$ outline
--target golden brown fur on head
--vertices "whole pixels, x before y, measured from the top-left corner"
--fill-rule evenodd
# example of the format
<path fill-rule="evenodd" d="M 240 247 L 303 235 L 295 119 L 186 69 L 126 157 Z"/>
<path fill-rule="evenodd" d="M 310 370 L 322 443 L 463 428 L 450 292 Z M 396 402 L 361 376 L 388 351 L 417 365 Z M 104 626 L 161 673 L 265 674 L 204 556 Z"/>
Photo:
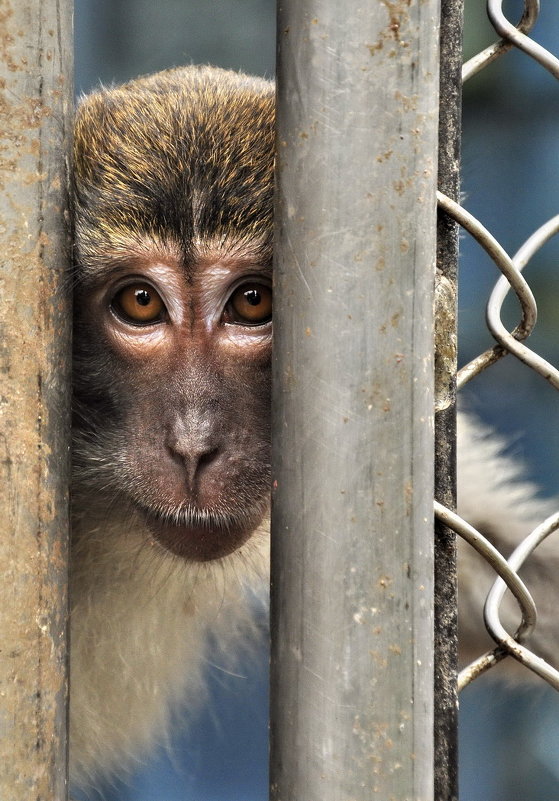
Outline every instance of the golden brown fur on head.
<path fill-rule="evenodd" d="M 188 253 L 194 242 L 238 238 L 238 244 L 257 241 L 268 250 L 271 246 L 272 220 L 274 113 L 274 87 L 264 80 L 209 67 L 185 67 L 134 80 L 114 89 L 96 91 L 83 100 L 76 115 L 74 157 L 77 246 L 81 258 L 95 260 L 100 245 L 119 252 L 122 237 L 127 244 L 131 227 L 157 241 L 173 239 Z M 91 227 L 95 227 L 96 239 L 91 241 Z"/>

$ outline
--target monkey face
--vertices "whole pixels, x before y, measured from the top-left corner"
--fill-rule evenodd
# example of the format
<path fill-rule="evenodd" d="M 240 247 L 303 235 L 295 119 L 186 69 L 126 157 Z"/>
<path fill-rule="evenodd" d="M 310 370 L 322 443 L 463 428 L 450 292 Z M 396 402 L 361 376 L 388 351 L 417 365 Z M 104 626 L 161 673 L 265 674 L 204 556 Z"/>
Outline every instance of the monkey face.
<path fill-rule="evenodd" d="M 87 432 L 89 412 L 104 429 L 102 462 L 111 468 L 110 485 L 140 512 L 154 536 L 171 551 L 192 559 L 206 559 L 225 555 L 242 543 L 259 523 L 266 511 L 269 486 L 269 432 L 271 316 L 270 266 L 222 253 L 202 258 L 187 272 L 173 259 L 132 258 L 128 263 L 109 268 L 101 280 L 89 283 L 77 293 L 77 358 L 88 376 L 77 383 L 77 397 L 82 406 L 81 430 Z M 94 387 L 89 376 L 96 376 Z"/>
<path fill-rule="evenodd" d="M 268 84 L 217 70 L 177 70 L 177 100 L 167 80 L 163 96 L 152 78 L 115 90 L 91 96 L 78 114 L 75 155 L 76 239 L 75 350 L 76 462 L 77 483 L 93 482 L 108 504 L 119 503 L 130 509 L 156 541 L 180 557 L 202 561 L 227 555 L 245 541 L 262 520 L 268 506 L 270 478 L 271 225 L 272 213 L 273 133 L 272 93 Z"/>

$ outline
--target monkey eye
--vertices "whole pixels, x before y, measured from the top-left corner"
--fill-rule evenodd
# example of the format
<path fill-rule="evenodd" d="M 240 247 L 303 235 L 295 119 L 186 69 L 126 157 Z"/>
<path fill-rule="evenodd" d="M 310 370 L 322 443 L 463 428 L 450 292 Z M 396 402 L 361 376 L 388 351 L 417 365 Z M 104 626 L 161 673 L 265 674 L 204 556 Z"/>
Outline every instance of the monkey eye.
<path fill-rule="evenodd" d="M 271 320 L 272 314 L 272 287 L 257 283 L 245 283 L 237 288 L 230 297 L 225 310 L 225 320 L 229 323 L 251 326 L 263 325 Z"/>
<path fill-rule="evenodd" d="M 116 293 L 111 303 L 111 307 L 116 314 L 125 321 L 137 325 L 147 325 L 159 322 L 164 318 L 165 306 L 159 294 L 149 284 L 138 282 L 127 285 Z"/>

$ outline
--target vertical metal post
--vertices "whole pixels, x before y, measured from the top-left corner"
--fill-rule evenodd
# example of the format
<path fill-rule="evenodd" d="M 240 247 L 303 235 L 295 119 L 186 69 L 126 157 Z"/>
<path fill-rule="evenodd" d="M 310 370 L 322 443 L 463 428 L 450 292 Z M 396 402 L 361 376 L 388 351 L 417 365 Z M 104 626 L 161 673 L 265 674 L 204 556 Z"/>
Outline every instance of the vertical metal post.
<path fill-rule="evenodd" d="M 70 309 L 67 297 L 69 252 L 67 230 L 67 167 L 72 89 L 71 5 L 69 0 L 0 0 L 1 195 L 0 342 L 1 350 L 0 439 L 0 798 L 4 801 L 61 801 L 66 798 L 66 564 L 68 532 Z"/>
<path fill-rule="evenodd" d="M 435 251 L 438 93 L 438 0 L 364 3 L 323 0 L 281 0 L 279 9 L 277 249 L 275 314 L 272 575 L 272 727 L 271 798 L 275 801 L 367 801 L 378 799 L 429 799 L 433 798 L 432 526 L 433 461 L 432 320 Z"/>
<path fill-rule="evenodd" d="M 437 226 L 437 259 L 435 348 L 435 496 L 450 509 L 456 505 L 456 433 L 457 301 L 458 225 L 446 215 L 440 214 Z M 456 549 L 454 532 L 437 521 L 435 528 L 435 770 L 435 798 L 454 801 L 458 798 L 457 738 L 458 712 L 457 685 L 457 616 Z M 463 0 L 441 0 L 441 48 L 438 182 L 440 190 L 457 201 L 460 189 L 461 99 Z"/>

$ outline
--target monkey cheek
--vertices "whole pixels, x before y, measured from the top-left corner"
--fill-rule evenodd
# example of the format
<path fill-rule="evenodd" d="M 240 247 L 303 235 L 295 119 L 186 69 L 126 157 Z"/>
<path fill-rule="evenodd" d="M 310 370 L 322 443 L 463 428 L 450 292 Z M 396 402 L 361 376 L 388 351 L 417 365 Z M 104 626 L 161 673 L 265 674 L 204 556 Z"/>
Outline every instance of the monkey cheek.
<path fill-rule="evenodd" d="M 250 537 L 260 520 L 251 526 L 227 525 L 216 523 L 209 521 L 203 525 L 187 524 L 172 524 L 153 518 L 148 517 L 146 521 L 149 530 L 157 543 L 172 554 L 188 561 L 205 562 L 226 557 L 242 546 Z"/>

